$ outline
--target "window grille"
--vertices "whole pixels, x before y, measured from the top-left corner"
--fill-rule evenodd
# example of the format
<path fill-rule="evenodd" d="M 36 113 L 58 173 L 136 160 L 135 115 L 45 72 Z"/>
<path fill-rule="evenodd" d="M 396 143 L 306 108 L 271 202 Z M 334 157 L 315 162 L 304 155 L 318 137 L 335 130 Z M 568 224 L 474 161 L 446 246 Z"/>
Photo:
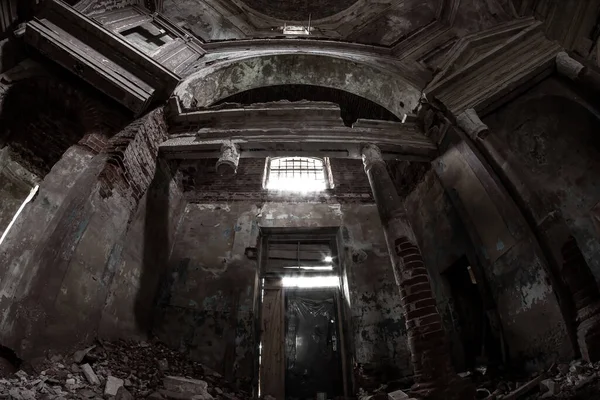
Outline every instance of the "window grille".
<path fill-rule="evenodd" d="M 294 191 L 298 192 L 315 191 L 322 191 L 331 187 L 329 180 L 330 175 L 327 160 L 325 159 L 306 157 L 281 157 L 268 159 L 268 166 L 265 187 L 269 190 Z"/>

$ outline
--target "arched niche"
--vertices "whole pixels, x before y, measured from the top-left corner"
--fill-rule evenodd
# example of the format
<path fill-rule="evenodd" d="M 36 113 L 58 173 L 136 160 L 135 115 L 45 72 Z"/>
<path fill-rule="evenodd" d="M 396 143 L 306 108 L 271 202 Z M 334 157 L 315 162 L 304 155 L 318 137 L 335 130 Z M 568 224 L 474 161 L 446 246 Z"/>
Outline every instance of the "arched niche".
<path fill-rule="evenodd" d="M 192 74 L 182 81 L 175 91 L 185 108 L 207 107 L 235 94 L 257 88 L 278 85 L 308 85 L 319 86 L 342 90 L 367 99 L 387 109 L 399 118 L 410 113 L 417 107 L 420 97 L 420 90 L 397 73 L 382 66 L 378 66 L 366 61 L 360 61 L 358 55 L 353 59 L 343 58 L 336 56 L 320 54 L 289 53 L 251 55 L 247 57 L 217 62 Z"/>

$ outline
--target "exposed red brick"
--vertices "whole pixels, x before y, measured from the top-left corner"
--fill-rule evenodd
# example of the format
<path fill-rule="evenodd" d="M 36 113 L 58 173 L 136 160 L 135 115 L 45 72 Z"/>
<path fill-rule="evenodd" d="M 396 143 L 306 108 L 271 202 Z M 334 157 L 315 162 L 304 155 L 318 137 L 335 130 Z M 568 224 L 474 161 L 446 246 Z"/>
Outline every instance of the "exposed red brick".
<path fill-rule="evenodd" d="M 132 208 L 135 207 L 150 185 L 156 169 L 156 161 L 159 146 L 167 137 L 167 129 L 162 108 L 151 112 L 144 117 L 130 124 L 112 139 L 108 143 L 104 152 L 107 156 L 107 163 L 99 178 L 101 183 L 103 197 L 110 196 L 114 190 L 130 201 Z"/>

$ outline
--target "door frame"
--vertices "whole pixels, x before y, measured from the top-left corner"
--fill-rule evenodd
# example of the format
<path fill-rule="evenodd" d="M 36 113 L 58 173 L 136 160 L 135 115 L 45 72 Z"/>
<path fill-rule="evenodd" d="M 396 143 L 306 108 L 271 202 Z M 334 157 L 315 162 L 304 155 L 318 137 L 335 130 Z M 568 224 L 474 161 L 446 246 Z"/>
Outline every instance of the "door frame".
<path fill-rule="evenodd" d="M 342 238 L 343 228 L 339 226 L 311 228 L 277 227 L 259 227 L 258 264 L 254 305 L 255 303 L 255 342 L 254 394 L 257 399 L 265 395 L 260 391 L 260 347 L 262 338 L 263 299 L 262 295 L 264 283 L 267 278 L 276 278 L 276 276 L 270 275 L 265 272 L 268 238 L 273 237 L 298 240 L 323 239 L 329 239 L 333 258 L 337 263 L 337 269 L 333 272 L 340 278 L 340 286 L 335 292 L 339 337 L 339 347 L 341 354 L 343 394 L 347 399 L 353 392 L 353 381 L 350 368 L 352 357 L 352 348 L 349 337 L 351 331 L 350 310 L 350 299 L 346 299 L 350 289 L 346 287 L 348 280 L 346 276 L 347 270 L 345 263 L 346 257 L 342 250 L 343 236 Z M 285 298 L 282 302 L 285 308 Z M 282 274 L 278 277 L 282 277 L 286 274 Z M 285 361 L 282 366 L 285 368 Z M 285 394 L 285 381 L 284 389 Z"/>

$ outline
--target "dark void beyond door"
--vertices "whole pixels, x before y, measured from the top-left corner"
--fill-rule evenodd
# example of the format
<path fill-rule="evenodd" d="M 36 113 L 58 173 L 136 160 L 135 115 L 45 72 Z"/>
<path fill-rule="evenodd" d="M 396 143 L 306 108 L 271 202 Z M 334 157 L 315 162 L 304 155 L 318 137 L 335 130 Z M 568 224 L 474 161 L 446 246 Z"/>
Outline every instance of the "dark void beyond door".
<path fill-rule="evenodd" d="M 323 393 L 324 399 L 332 399 L 339 396 L 343 396 L 343 387 L 340 342 L 336 296 L 336 289 L 308 289 L 286 288 L 285 293 L 285 385 L 286 399 L 290 400 L 303 399 L 316 399 L 318 393 Z"/>

